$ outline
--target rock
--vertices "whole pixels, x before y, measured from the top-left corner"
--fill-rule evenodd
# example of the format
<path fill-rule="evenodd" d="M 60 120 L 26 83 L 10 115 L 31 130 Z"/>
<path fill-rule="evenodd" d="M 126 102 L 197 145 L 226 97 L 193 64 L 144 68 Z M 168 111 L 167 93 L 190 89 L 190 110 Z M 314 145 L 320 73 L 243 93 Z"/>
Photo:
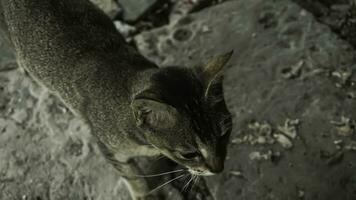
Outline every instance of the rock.
<path fill-rule="evenodd" d="M 344 141 L 342 140 L 335 140 L 334 143 L 337 150 L 338 150 L 342 149 L 343 144 L 344 146 Z"/>
<path fill-rule="evenodd" d="M 298 198 L 303 199 L 305 195 L 305 192 L 302 190 L 298 190 Z"/>
<path fill-rule="evenodd" d="M 158 3 L 158 0 L 119 0 L 119 5 L 122 7 L 123 11 L 123 16 L 125 21 L 133 22 L 136 21 L 146 13 L 154 6 Z"/>
<path fill-rule="evenodd" d="M 240 138 L 235 138 L 231 140 L 231 143 L 234 144 L 240 144 L 244 143 L 244 140 Z"/>
<path fill-rule="evenodd" d="M 227 0 L 173 0 L 173 7 L 170 16 L 170 21 L 173 22 L 178 20 L 190 13 L 199 11 L 210 6 L 212 6 L 223 2 Z"/>
<path fill-rule="evenodd" d="M 272 151 L 268 151 L 267 153 L 263 153 L 256 151 L 252 152 L 249 155 L 250 160 L 256 161 L 269 160 L 271 159 L 269 158 L 271 158 L 273 154 Z"/>
<path fill-rule="evenodd" d="M 293 65 L 289 68 L 283 69 L 282 72 L 282 76 L 287 79 L 297 78 L 301 74 L 301 70 L 304 64 L 304 61 L 302 60 L 297 63 L 298 64 Z"/>
<path fill-rule="evenodd" d="M 331 155 L 330 156 L 327 160 L 326 162 L 328 166 L 336 165 L 341 163 L 344 157 L 344 152 L 340 151 L 337 151 L 335 152 Z"/>
<path fill-rule="evenodd" d="M 354 35 L 356 28 L 356 16 L 355 1 L 335 0 L 331 1 L 325 0 L 316 0 L 312 1 L 308 0 L 292 0 L 305 9 L 314 14 L 315 17 L 321 22 L 327 25 L 341 38 L 347 41 L 356 49 L 356 40 Z"/>
<path fill-rule="evenodd" d="M 25 121 L 28 117 L 28 115 L 25 109 L 16 109 L 12 115 L 12 117 L 16 122 L 21 123 L 25 122 Z"/>
<path fill-rule="evenodd" d="M 1 29 L 0 32 L 0 72 L 5 71 L 11 70 L 17 68 L 16 62 L 15 60 L 15 56 L 11 49 L 10 50 L 9 42 L 7 38 L 4 37 L 6 36 L 1 35 L 2 33 Z"/>
<path fill-rule="evenodd" d="M 241 177 L 243 176 L 241 171 L 230 171 L 230 174 L 234 176 Z"/>
<path fill-rule="evenodd" d="M 283 126 L 278 126 L 277 129 L 284 134 L 289 137 L 293 139 L 295 139 L 297 136 L 297 127 L 299 124 L 300 123 L 298 119 L 292 120 L 287 118 Z"/>
<path fill-rule="evenodd" d="M 353 142 L 349 142 L 351 143 L 347 145 L 346 144 L 345 149 L 351 151 L 356 151 L 356 141 L 352 141 Z"/>
<path fill-rule="evenodd" d="M 272 133 L 272 127 L 269 123 L 264 121 L 265 122 L 257 122 L 249 123 L 248 126 L 249 131 L 251 131 L 251 133 L 245 141 L 247 140 L 250 144 L 254 145 L 255 144 L 272 144 L 275 142 Z"/>
<path fill-rule="evenodd" d="M 11 60 L 13 61 L 8 62 L 10 61 L 5 61 L 0 63 L 0 72 L 4 72 L 13 70 L 18 68 L 18 66 L 15 60 Z"/>
<path fill-rule="evenodd" d="M 337 133 L 342 136 L 352 136 L 355 132 L 355 127 L 356 125 L 354 120 L 351 120 L 351 119 L 344 116 L 342 116 L 340 121 L 331 121 L 331 122 L 335 127 L 337 129 Z"/>
<path fill-rule="evenodd" d="M 282 134 L 275 134 L 273 135 L 277 142 L 284 148 L 289 149 L 293 147 L 293 144 L 289 138 Z"/>
<path fill-rule="evenodd" d="M 118 5 L 115 0 L 89 0 L 92 2 L 105 12 L 109 17 L 113 18 L 118 15 L 121 11 L 120 7 Z"/>
<path fill-rule="evenodd" d="M 128 40 L 131 40 L 132 33 L 133 34 L 138 30 L 135 27 L 125 23 L 121 21 L 116 20 L 115 22 L 114 20 L 114 24 L 116 28 L 121 34 L 122 36 Z"/>
<path fill-rule="evenodd" d="M 231 143 L 234 144 L 239 144 L 246 143 L 252 145 L 270 145 L 275 143 L 275 139 L 273 137 L 272 127 L 269 123 L 264 121 L 265 122 L 253 122 L 248 124 L 248 130 L 243 134 L 245 135 L 241 138 L 236 138 L 232 139 Z"/>
<path fill-rule="evenodd" d="M 351 76 L 352 76 L 352 70 L 349 68 L 345 68 L 347 69 L 339 69 L 335 71 L 334 71 L 330 74 L 336 79 L 335 82 L 336 87 L 340 88 L 345 86 L 349 84 Z"/>

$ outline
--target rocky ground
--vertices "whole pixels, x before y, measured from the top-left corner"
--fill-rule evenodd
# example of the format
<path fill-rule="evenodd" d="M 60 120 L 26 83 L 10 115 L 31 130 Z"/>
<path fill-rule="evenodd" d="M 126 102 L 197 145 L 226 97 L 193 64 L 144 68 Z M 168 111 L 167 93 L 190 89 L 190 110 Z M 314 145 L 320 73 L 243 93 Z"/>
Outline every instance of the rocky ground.
<path fill-rule="evenodd" d="M 224 89 L 229 108 L 234 117 L 234 126 L 225 172 L 217 176 L 205 178 L 185 195 L 189 199 L 208 199 L 207 194 L 218 200 L 298 200 L 356 200 L 356 102 L 355 77 L 356 61 L 351 28 L 346 37 L 326 20 L 328 15 L 318 15 L 315 11 L 328 4 L 323 1 L 314 8 L 310 1 L 270 0 L 232 0 L 224 2 L 212 1 L 208 4 L 188 4 L 172 1 L 166 7 L 156 4 L 140 15 L 137 21 L 128 21 L 124 16 L 125 6 L 115 6 L 103 7 L 122 31 L 126 32 L 127 39 L 145 56 L 163 67 L 174 65 L 199 65 L 215 54 L 232 50 L 235 52 L 225 76 Z M 86 127 L 63 106 L 61 102 L 42 87 L 33 82 L 23 71 L 17 68 L 14 57 L 4 41 L 0 39 L 0 192 L 0 199 L 8 200 L 114 199 L 130 199 L 123 183 L 113 169 L 101 156 Z M 165 19 L 167 23 L 155 23 L 157 16 L 170 13 Z M 341 3 L 348 12 L 353 10 Z M 202 189 L 205 184 L 209 191 Z M 337 10 L 343 16 L 344 11 Z M 348 27 L 353 27 L 351 20 Z M 325 6 L 330 9 L 336 6 Z M 168 193 L 174 190 L 166 189 Z"/>

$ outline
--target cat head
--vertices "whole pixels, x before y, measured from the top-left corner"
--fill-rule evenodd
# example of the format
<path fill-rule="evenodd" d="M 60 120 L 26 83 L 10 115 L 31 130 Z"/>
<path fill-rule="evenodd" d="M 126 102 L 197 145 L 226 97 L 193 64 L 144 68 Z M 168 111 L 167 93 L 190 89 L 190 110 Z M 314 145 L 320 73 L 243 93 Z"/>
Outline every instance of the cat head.
<path fill-rule="evenodd" d="M 211 59 L 205 67 L 201 67 L 197 69 L 192 69 L 180 67 L 169 67 L 160 69 L 159 72 L 153 75 L 150 81 L 150 87 L 136 96 L 132 102 L 132 107 L 137 126 L 142 130 L 148 142 L 161 151 L 164 155 L 187 168 L 192 174 L 199 175 L 212 175 L 223 171 L 228 140 L 232 127 L 231 116 L 227 109 L 223 96 L 222 73 L 224 66 L 228 61 L 232 54 L 231 52 Z"/>

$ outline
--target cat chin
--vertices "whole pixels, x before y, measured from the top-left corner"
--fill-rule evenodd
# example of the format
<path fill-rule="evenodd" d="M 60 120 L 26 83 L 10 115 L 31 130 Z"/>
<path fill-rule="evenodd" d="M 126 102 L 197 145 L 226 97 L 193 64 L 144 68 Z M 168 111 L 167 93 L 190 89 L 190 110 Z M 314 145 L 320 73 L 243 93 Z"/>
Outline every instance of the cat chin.
<path fill-rule="evenodd" d="M 212 176 L 216 174 L 209 171 L 198 171 L 191 169 L 187 170 L 193 175 L 202 176 Z"/>

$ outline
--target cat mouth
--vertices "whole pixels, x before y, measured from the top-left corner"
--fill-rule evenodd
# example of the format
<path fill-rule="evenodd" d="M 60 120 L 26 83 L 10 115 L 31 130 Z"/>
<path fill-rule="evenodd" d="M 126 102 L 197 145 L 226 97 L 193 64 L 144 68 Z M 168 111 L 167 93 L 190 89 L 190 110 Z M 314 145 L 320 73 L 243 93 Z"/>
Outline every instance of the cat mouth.
<path fill-rule="evenodd" d="M 210 176 L 215 175 L 215 174 L 209 171 L 205 170 L 206 171 L 200 170 L 189 169 L 188 171 L 190 171 L 188 172 L 194 175 L 201 176 Z"/>

